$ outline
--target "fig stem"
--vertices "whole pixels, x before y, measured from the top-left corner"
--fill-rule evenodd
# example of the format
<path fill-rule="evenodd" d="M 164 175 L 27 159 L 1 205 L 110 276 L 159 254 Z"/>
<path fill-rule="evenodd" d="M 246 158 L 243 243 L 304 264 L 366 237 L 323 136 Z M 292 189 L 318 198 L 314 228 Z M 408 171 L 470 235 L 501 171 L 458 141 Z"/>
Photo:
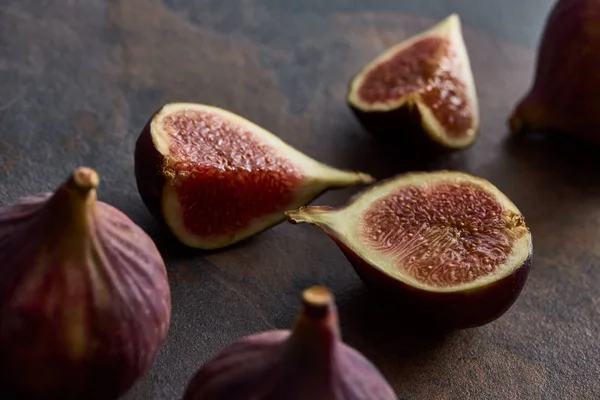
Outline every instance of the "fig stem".
<path fill-rule="evenodd" d="M 333 293 L 326 287 L 317 285 L 306 289 L 302 294 L 302 311 L 299 316 L 294 330 L 296 335 L 307 337 L 318 337 L 325 338 L 324 342 L 329 342 L 330 338 L 339 336 L 339 332 L 337 311 Z"/>
<path fill-rule="evenodd" d="M 296 210 L 290 210 L 285 212 L 286 215 L 289 222 L 293 224 L 310 223 L 314 221 L 313 215 L 315 215 L 328 213 L 334 210 L 332 206 L 303 206 Z"/>
<path fill-rule="evenodd" d="M 72 173 L 54 193 L 48 201 L 46 208 L 48 212 L 46 214 L 49 219 L 48 226 L 55 231 L 59 230 L 64 231 L 78 232 L 77 235 L 82 238 L 88 237 L 92 215 L 95 211 L 96 201 L 96 189 L 99 184 L 99 175 L 95 170 L 85 167 L 78 167 Z M 58 224 L 50 221 L 61 221 Z M 56 234 L 57 237 L 65 236 Z"/>
<path fill-rule="evenodd" d="M 332 170 L 327 173 L 327 183 L 332 187 L 346 187 L 350 185 L 369 184 L 375 182 L 376 180 L 374 177 L 366 173 L 353 171 L 337 170 Z"/>
<path fill-rule="evenodd" d="M 362 183 L 369 184 L 367 183 L 372 183 L 376 181 L 376 178 L 369 174 L 358 172 L 357 175 L 357 180 Z"/>
<path fill-rule="evenodd" d="M 302 292 L 302 310 L 299 314 L 292 330 L 292 334 L 287 341 L 287 355 L 291 357 L 299 357 L 299 359 L 311 359 L 321 366 L 330 365 L 334 354 L 333 350 L 336 342 L 340 337 L 338 318 L 333 295 L 329 289 L 323 286 L 313 286 Z"/>
<path fill-rule="evenodd" d="M 90 168 L 84 167 L 79 167 L 73 172 L 72 176 L 72 180 L 75 186 L 83 192 L 89 192 L 89 191 L 97 188 L 99 184 L 99 177 L 98 173 L 94 170 Z"/>
<path fill-rule="evenodd" d="M 314 286 L 305 290 L 302 297 L 305 314 L 310 317 L 320 318 L 325 316 L 329 313 L 331 304 L 333 303 L 333 295 L 326 287 L 320 286 Z"/>

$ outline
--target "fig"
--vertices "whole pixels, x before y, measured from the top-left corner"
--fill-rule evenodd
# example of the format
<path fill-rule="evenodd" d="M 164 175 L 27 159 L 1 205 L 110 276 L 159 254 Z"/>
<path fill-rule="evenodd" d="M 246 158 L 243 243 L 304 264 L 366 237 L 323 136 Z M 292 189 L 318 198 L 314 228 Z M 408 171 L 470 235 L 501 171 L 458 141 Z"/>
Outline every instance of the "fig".
<path fill-rule="evenodd" d="M 600 77 L 597 72 L 600 59 L 598 52 L 600 45 L 600 2 L 593 0 L 558 0 L 547 18 L 537 54 L 535 73 L 532 84 L 528 91 L 517 104 L 509 119 L 509 126 L 512 133 L 524 133 L 536 131 L 553 131 L 562 132 L 586 141 L 600 143 L 600 104 L 597 99 L 600 88 Z"/>
<path fill-rule="evenodd" d="M 341 341 L 338 317 L 333 294 L 324 286 L 313 286 L 303 292 L 302 300 L 303 306 L 292 330 L 271 330 L 245 337 L 224 348 L 204 364 L 193 376 L 188 384 L 183 400 L 267 399 L 272 400 L 397 400 L 395 393 L 378 369 L 361 354 Z"/>
<path fill-rule="evenodd" d="M 150 212 L 167 226 L 176 238 L 187 246 L 203 249 L 215 249 L 228 246 L 247 238 L 285 220 L 285 210 L 306 204 L 328 189 L 345 187 L 372 182 L 374 178 L 364 173 L 339 170 L 320 163 L 288 145 L 261 127 L 229 111 L 208 105 L 185 103 L 172 103 L 164 106 L 152 116 L 137 140 L 135 151 L 135 172 L 139 193 Z"/>
<path fill-rule="evenodd" d="M 407 309 L 425 326 L 447 329 L 462 329 L 483 325 L 497 319 L 508 310 L 520 294 L 528 275 L 532 257 L 532 239 L 523 217 L 515 205 L 498 189 L 486 180 L 465 173 L 450 171 L 434 171 L 403 174 L 381 182 L 356 195 L 344 207 L 310 206 L 287 212 L 289 222 L 312 224 L 331 237 L 347 257 L 365 283 Z"/>
<path fill-rule="evenodd" d="M 384 51 L 354 76 L 349 86 L 347 103 L 364 128 L 374 135 L 386 137 L 445 152 L 466 148 L 476 141 L 479 127 L 479 111 L 475 85 L 458 15 L 453 14 L 434 26 L 399 43 Z"/>
<path fill-rule="evenodd" d="M 0 211 L 0 378 L 3 396 L 10 394 L 19 399 L 72 399 L 105 400 L 115 399 L 127 391 L 151 366 L 165 338 L 170 322 L 171 306 L 170 291 L 164 262 L 151 238 L 122 212 L 110 205 L 97 200 L 96 189 L 99 183 L 98 172 L 81 166 L 52 193 L 43 193 L 28 197 Z"/>

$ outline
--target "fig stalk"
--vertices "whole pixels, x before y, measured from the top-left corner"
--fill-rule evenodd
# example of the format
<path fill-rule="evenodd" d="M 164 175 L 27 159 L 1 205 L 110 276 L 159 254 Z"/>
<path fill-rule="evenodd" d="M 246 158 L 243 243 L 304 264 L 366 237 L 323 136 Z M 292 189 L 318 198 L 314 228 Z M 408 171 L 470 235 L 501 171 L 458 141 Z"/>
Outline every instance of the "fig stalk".
<path fill-rule="evenodd" d="M 76 170 L 48 201 L 47 213 L 47 217 L 52 219 L 64 221 L 59 225 L 49 224 L 50 229 L 63 229 L 69 234 L 67 239 L 84 240 L 89 236 L 85 234 L 89 231 L 92 217 L 96 210 L 97 188 L 99 184 L 99 177 L 96 171 L 85 167 L 81 167 Z M 54 236 L 60 239 L 62 236 Z"/>
<path fill-rule="evenodd" d="M 330 380 L 335 369 L 336 355 L 335 346 L 340 339 L 340 335 L 336 311 L 331 292 L 322 287 L 314 287 L 304 291 L 302 299 L 302 310 L 295 323 L 292 333 L 284 346 L 283 355 L 288 361 L 285 365 L 291 368 L 290 373 L 294 373 L 299 368 L 312 371 L 305 376 L 313 378 L 305 383 L 318 387 L 326 387 L 331 385 Z"/>
<path fill-rule="evenodd" d="M 190 381 L 183 400 L 212 400 L 264 398 L 275 400 L 325 399 L 330 400 L 396 400 L 396 395 L 379 371 L 362 355 L 342 342 L 333 294 L 325 287 L 315 286 L 303 291 L 302 308 L 291 331 L 268 331 L 243 338 L 222 350 L 200 368 Z"/>

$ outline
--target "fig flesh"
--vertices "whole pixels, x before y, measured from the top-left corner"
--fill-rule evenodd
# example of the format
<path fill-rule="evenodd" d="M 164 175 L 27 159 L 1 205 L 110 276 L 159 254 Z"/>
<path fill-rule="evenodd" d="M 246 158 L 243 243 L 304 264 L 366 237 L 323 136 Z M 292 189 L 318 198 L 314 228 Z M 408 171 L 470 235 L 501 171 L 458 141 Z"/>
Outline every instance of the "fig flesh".
<path fill-rule="evenodd" d="M 170 322 L 171 305 L 169 285 L 163 260 L 153 242 L 145 232 L 116 208 L 96 200 L 96 188 L 99 182 L 97 172 L 87 168 L 79 168 L 52 194 L 42 194 L 30 197 L 0 211 L 0 378 L 3 395 L 16 399 L 107 400 L 118 398 L 149 370 L 165 338 Z"/>
<path fill-rule="evenodd" d="M 165 222 L 171 231 L 182 243 L 195 248 L 212 249 L 226 247 L 260 232 L 284 220 L 285 210 L 306 204 L 328 189 L 368 183 L 374 180 L 370 175 L 358 172 L 343 171 L 320 163 L 291 147 L 269 132 L 241 117 L 225 110 L 207 105 L 184 103 L 167 104 L 151 118 L 138 139 L 135 152 L 135 171 L 139 192 L 148 209 L 159 219 Z"/>
<path fill-rule="evenodd" d="M 325 287 L 315 286 L 303 291 L 303 306 L 292 331 L 284 330 L 268 331 L 245 337 L 223 349 L 199 369 L 189 382 L 183 400 L 220 400 L 241 399 L 300 400 L 312 399 L 319 400 L 397 400 L 395 393 L 377 368 L 361 354 L 341 341 L 336 307 L 331 292 Z"/>
<path fill-rule="evenodd" d="M 532 239 L 523 217 L 515 205 L 498 189 L 486 180 L 462 173 L 449 171 L 404 174 L 373 186 L 353 198 L 346 206 L 335 209 L 327 206 L 304 207 L 287 213 L 290 223 L 311 223 L 326 233 L 336 242 L 351 262 L 359 276 L 369 285 L 411 306 L 427 325 L 456 329 L 479 326 L 497 319 L 512 305 L 522 290 L 528 275 L 532 254 Z"/>
<path fill-rule="evenodd" d="M 600 104 L 597 99 L 600 88 L 600 76 L 597 71 L 600 60 L 600 29 L 600 3 L 596 0 L 559 0 L 554 6 L 546 21 L 537 55 L 535 74 L 531 88 L 518 103 L 509 119 L 511 133 L 523 133 L 537 131 L 559 131 L 592 142 L 600 143 Z"/>
<path fill-rule="evenodd" d="M 476 140 L 479 127 L 479 113 L 475 85 L 458 15 L 453 14 L 436 25 L 388 49 L 363 68 L 351 81 L 346 101 L 365 129 L 371 133 L 446 151 L 466 148 Z"/>

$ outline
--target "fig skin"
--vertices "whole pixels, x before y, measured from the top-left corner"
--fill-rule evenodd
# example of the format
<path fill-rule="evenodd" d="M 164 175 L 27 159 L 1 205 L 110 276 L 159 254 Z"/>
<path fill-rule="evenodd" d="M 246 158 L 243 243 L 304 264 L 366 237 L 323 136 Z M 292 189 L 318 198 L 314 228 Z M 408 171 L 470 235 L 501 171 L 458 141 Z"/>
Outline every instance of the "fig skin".
<path fill-rule="evenodd" d="M 328 190 L 338 188 L 371 183 L 376 179 L 363 172 L 340 170 L 318 162 L 288 145 L 269 132 L 247 120 L 226 110 L 202 104 L 188 103 L 169 103 L 157 110 L 146 123 L 137 140 L 134 153 L 135 165 L 135 174 L 138 191 L 145 205 L 162 226 L 169 230 L 178 241 L 189 247 L 207 250 L 219 249 L 230 246 L 259 234 L 285 220 L 284 211 L 292 204 L 300 205 L 308 203 Z M 220 224 L 218 233 L 204 234 L 196 234 L 188 225 L 203 225 L 213 227 L 213 221 L 217 221 L 226 214 L 237 216 L 247 209 L 247 204 L 239 204 L 238 193 L 223 195 L 223 191 L 215 190 L 210 194 L 224 197 L 220 203 L 227 202 L 234 197 L 227 210 L 214 210 L 220 206 L 207 203 L 206 196 L 197 191 L 192 194 L 180 195 L 176 190 L 189 179 L 180 177 L 177 163 L 183 160 L 171 154 L 171 141 L 161 125 L 164 119 L 181 111 L 202 112 L 212 114 L 237 127 L 242 127 L 256 134 L 257 142 L 278 151 L 280 156 L 292 165 L 293 172 L 287 171 L 279 172 L 284 178 L 276 177 L 270 181 L 294 181 L 292 198 L 285 207 L 278 203 L 277 208 L 251 218 L 249 222 L 241 227 Z M 247 191 L 249 197 L 242 200 L 250 204 L 264 201 L 267 205 L 271 199 L 261 199 L 261 188 Z M 220 170 L 214 175 L 225 181 L 230 180 L 237 186 L 236 179 L 242 176 Z M 190 217 L 190 212 L 186 217 L 184 212 L 191 208 L 191 204 L 195 209 L 195 214 Z M 199 174 L 196 182 L 213 182 Z M 200 162 L 185 160 L 185 164 L 205 166 Z M 251 166 L 251 174 L 264 167 Z M 240 187 L 247 190 L 248 183 L 243 182 Z M 225 150 L 222 158 L 229 160 Z M 208 165 L 207 169 L 211 168 L 216 172 L 214 165 Z M 286 174 L 294 176 L 288 180 Z M 240 221 L 233 221 L 233 225 Z"/>
<path fill-rule="evenodd" d="M 387 111 L 365 111 L 348 101 L 346 102 L 348 106 L 365 131 L 382 141 L 399 147 L 410 148 L 412 153 L 416 153 L 421 157 L 425 155 L 432 158 L 455 151 L 455 149 L 442 144 L 430 136 L 422 126 L 422 117 L 418 110 L 414 107 L 409 105 L 391 110 Z M 461 148 L 462 149 L 467 149 L 475 143 L 475 140 Z M 402 133 L 398 134 L 398 127 L 402 127 Z"/>
<path fill-rule="evenodd" d="M 512 134 L 526 134 L 530 132 L 549 131 L 566 134 L 589 143 L 600 144 L 600 105 L 597 99 L 600 88 L 600 77 L 597 72 L 600 59 L 598 52 L 600 41 L 600 3 L 594 0 L 558 0 L 547 17 L 536 59 L 536 69 L 530 89 L 518 102 L 508 120 L 508 124 Z"/>
<path fill-rule="evenodd" d="M 433 292 L 411 286 L 384 273 L 366 261 L 338 240 L 334 240 L 351 264 L 359 277 L 373 292 L 384 295 L 386 299 L 401 307 L 402 311 L 420 326 L 437 330 L 457 330 L 480 327 L 494 321 L 502 316 L 515 302 L 522 291 L 528 277 L 532 260 L 532 253 L 523 264 L 509 275 L 499 280 L 466 292 Z"/>
<path fill-rule="evenodd" d="M 0 211 L 0 266 L 3 278 L 0 282 L 0 378 L 3 392 L 23 400 L 70 399 L 115 400 L 127 391 L 150 369 L 167 333 L 170 322 L 171 306 L 170 290 L 163 260 L 151 238 L 124 214 L 111 205 L 96 200 L 96 190 L 99 180 L 97 173 L 89 168 L 79 168 L 52 194 L 46 193 L 27 198 Z"/>
<path fill-rule="evenodd" d="M 151 134 L 151 125 L 154 118 L 160 110 L 159 108 L 149 119 L 142 130 L 136 142 L 134 153 L 134 171 L 136 179 L 136 184 L 142 200 L 149 211 L 165 228 L 167 225 L 162 212 L 162 191 L 166 181 L 163 171 L 164 156 L 157 150 L 153 142 Z"/>
<path fill-rule="evenodd" d="M 334 241 L 348 260 L 357 274 L 366 286 L 392 306 L 398 308 L 399 317 L 406 318 L 419 327 L 440 331 L 449 331 L 480 327 L 496 320 L 511 308 L 523 290 L 531 268 L 533 256 L 533 247 L 531 243 L 522 263 L 515 268 L 507 275 L 483 285 L 478 285 L 467 290 L 451 291 L 438 291 L 417 287 L 394 277 L 372 264 L 341 239 L 339 235 L 331 225 L 320 220 L 308 218 L 305 210 L 311 210 L 314 215 L 344 210 L 360 199 L 364 193 L 357 193 L 343 206 L 339 208 L 328 206 L 310 206 L 286 212 L 289 222 L 293 224 L 310 223 Z M 469 175 L 450 171 L 408 173 L 380 181 L 364 191 L 377 190 L 377 186 L 383 186 L 399 178 L 433 174 L 450 174 Z"/>
<path fill-rule="evenodd" d="M 357 351 L 341 342 L 337 313 L 332 294 L 324 287 L 315 286 L 306 290 L 303 295 L 303 309 L 297 319 L 292 331 L 282 330 L 268 331 L 245 337 L 226 347 L 201 367 L 189 382 L 183 400 L 217 400 L 240 399 L 303 400 L 307 399 L 340 400 L 397 400 L 395 393 L 375 366 Z"/>

